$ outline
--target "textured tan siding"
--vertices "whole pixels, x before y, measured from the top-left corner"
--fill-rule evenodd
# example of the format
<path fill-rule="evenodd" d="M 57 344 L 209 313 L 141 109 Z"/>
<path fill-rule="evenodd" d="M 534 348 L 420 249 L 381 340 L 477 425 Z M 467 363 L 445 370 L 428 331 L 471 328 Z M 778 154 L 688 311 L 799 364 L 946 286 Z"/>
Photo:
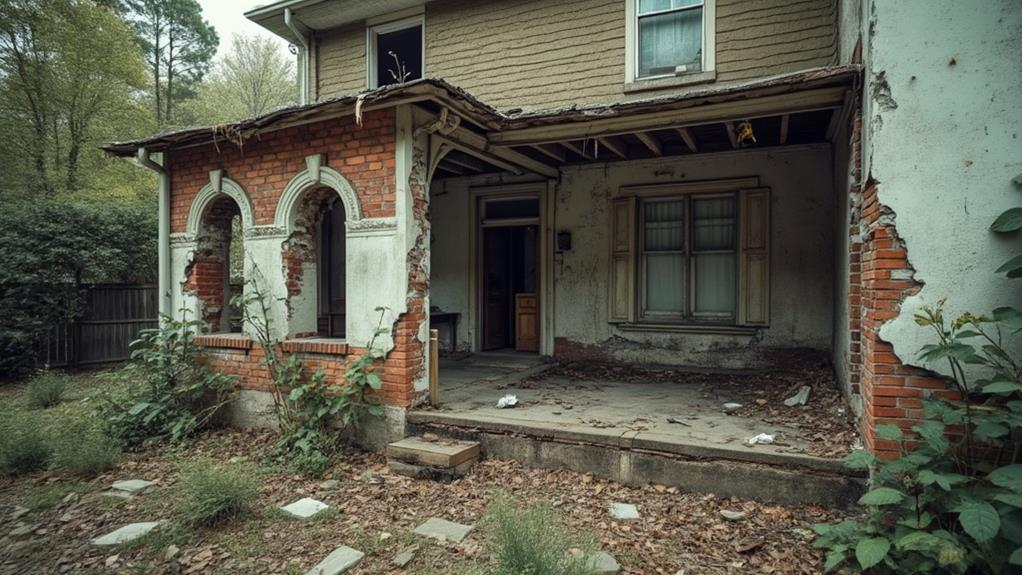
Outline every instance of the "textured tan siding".
<path fill-rule="evenodd" d="M 499 108 L 543 109 L 576 104 L 603 103 L 693 89 L 675 88 L 626 95 L 623 90 L 625 71 L 625 0 L 568 0 L 556 3 L 545 0 L 475 1 L 439 0 L 426 5 L 426 75 L 444 78 Z M 836 0 L 718 0 L 716 7 L 716 71 L 718 84 L 775 75 L 834 63 L 837 47 Z M 327 97 L 359 91 L 365 87 L 365 28 L 359 24 L 321 34 L 318 44 L 318 97 Z"/>

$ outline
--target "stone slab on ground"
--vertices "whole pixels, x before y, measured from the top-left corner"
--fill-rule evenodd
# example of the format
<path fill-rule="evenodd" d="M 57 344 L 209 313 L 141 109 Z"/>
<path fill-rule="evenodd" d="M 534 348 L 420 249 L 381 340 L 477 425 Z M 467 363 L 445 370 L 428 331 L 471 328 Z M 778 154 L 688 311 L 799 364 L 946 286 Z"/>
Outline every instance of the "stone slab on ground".
<path fill-rule="evenodd" d="M 414 533 L 422 536 L 459 543 L 471 532 L 474 526 L 470 525 L 464 525 L 438 518 L 430 518 L 422 524 L 415 528 Z"/>
<path fill-rule="evenodd" d="M 479 442 L 470 441 L 452 440 L 441 438 L 429 440 L 418 437 L 409 437 L 387 445 L 386 454 L 388 458 L 412 464 L 432 467 L 445 468 L 455 467 L 465 462 L 478 459 L 480 452 Z"/>
<path fill-rule="evenodd" d="M 315 499 L 306 497 L 289 504 L 280 508 L 284 512 L 301 519 L 307 519 L 312 517 L 329 507 L 328 505 Z"/>
<path fill-rule="evenodd" d="M 401 548 L 392 560 L 392 564 L 397 567 L 402 569 L 410 563 L 414 559 L 415 555 L 419 548 L 418 545 L 412 545 L 410 546 Z"/>
<path fill-rule="evenodd" d="M 111 485 L 111 490 L 124 492 L 130 494 L 140 493 L 155 484 L 155 482 L 137 479 L 116 481 Z"/>
<path fill-rule="evenodd" d="M 464 476 L 478 460 L 475 459 L 466 461 L 452 468 L 443 468 L 413 464 L 398 460 L 390 459 L 388 462 L 388 468 L 394 473 L 417 479 L 423 479 L 437 481 L 450 481 Z"/>
<path fill-rule="evenodd" d="M 306 575 L 340 575 L 355 567 L 364 557 L 364 553 L 355 549 L 345 546 L 340 546 L 333 551 L 319 563 L 307 572 Z"/>
<path fill-rule="evenodd" d="M 638 520 L 640 515 L 636 506 L 632 504 L 622 503 L 612 503 L 609 509 L 612 517 L 619 520 Z"/>
<path fill-rule="evenodd" d="M 91 540 L 92 544 L 98 546 L 109 546 L 118 545 L 132 541 L 145 535 L 154 529 L 159 526 L 160 522 L 142 522 L 125 525 L 111 532 Z"/>
<path fill-rule="evenodd" d="M 598 551 L 593 557 L 594 575 L 617 575 L 620 571 L 620 566 L 616 559 L 605 551 Z"/>

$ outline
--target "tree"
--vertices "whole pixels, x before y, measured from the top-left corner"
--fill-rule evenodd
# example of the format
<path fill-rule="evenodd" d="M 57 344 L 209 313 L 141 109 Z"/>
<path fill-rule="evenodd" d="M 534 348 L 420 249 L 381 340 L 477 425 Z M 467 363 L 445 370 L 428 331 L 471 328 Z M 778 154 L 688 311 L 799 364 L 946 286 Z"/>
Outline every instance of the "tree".
<path fill-rule="evenodd" d="M 172 123 L 174 104 L 193 95 L 196 85 L 200 83 L 210 66 L 219 42 L 216 31 L 202 16 L 201 8 L 195 0 L 124 0 L 123 8 L 129 21 L 134 28 L 151 72 L 152 92 L 156 123 L 161 126 Z"/>
<path fill-rule="evenodd" d="M 134 93 L 144 85 L 143 63 L 131 30 L 114 12 L 89 0 L 15 0 L 0 4 L 0 128 L 5 140 L 9 138 L 15 143 L 4 148 L 4 164 L 10 164 L 12 172 L 5 174 L 4 189 L 31 187 L 36 192 L 50 193 L 59 189 L 78 191 L 87 183 L 82 170 L 83 164 L 103 163 L 99 151 L 88 145 L 96 140 L 138 131 L 127 127 L 138 123 L 138 117 L 131 117 L 131 111 L 138 108 Z M 24 173 L 25 163 L 31 164 L 31 176 Z"/>
<path fill-rule="evenodd" d="M 279 108 L 295 104 L 297 92 L 294 63 L 275 41 L 268 38 L 233 35 L 230 51 L 217 62 L 212 72 L 199 88 L 195 99 L 186 103 L 181 115 L 193 124 L 215 124 L 258 116 Z"/>

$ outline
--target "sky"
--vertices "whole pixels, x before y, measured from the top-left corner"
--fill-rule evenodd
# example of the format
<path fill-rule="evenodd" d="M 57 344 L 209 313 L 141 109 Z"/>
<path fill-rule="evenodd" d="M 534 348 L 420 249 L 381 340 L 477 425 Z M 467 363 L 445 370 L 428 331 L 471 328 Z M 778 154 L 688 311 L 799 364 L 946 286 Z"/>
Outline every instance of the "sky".
<path fill-rule="evenodd" d="M 272 34 L 244 17 L 245 12 L 257 6 L 271 3 L 272 0 L 197 0 L 202 8 L 204 17 L 214 26 L 220 38 L 218 56 L 222 56 L 230 47 L 232 35 L 236 33 L 247 36 L 254 35 L 276 39 L 282 50 L 287 49 L 287 42 Z"/>

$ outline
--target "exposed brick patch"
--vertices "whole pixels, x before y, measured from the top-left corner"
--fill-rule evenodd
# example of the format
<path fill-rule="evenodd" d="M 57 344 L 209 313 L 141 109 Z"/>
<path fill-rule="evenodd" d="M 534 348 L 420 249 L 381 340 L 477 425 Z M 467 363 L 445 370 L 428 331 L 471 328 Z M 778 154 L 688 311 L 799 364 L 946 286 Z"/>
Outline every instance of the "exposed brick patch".
<path fill-rule="evenodd" d="M 925 370 L 905 365 L 899 360 L 891 344 L 881 339 L 879 331 L 884 323 L 898 317 L 903 299 L 918 292 L 922 285 L 915 280 L 905 245 L 896 232 L 895 215 L 877 199 L 877 182 L 868 181 L 863 191 L 852 230 L 861 240 L 857 249 L 859 257 L 850 270 L 850 322 L 854 337 L 852 358 L 860 363 L 852 362 L 862 394 L 863 408 L 861 431 L 866 447 L 882 457 L 897 457 L 897 444 L 877 439 L 875 432 L 876 426 L 884 423 L 895 424 L 907 431 L 923 419 L 922 400 L 931 397 L 958 398 L 948 381 Z"/>
<path fill-rule="evenodd" d="M 185 292 L 194 294 L 201 302 L 200 319 L 203 323 L 203 331 L 214 332 L 224 331 L 223 313 L 229 304 L 227 291 L 229 250 L 231 239 L 233 218 L 240 216 L 240 209 L 231 198 L 225 196 L 218 199 L 209 206 L 201 221 L 196 249 L 191 262 L 186 271 L 186 276 L 182 287 Z"/>
<path fill-rule="evenodd" d="M 346 355 L 348 352 L 348 343 L 341 341 L 330 341 L 319 339 L 294 339 L 281 342 L 281 350 L 288 353 L 304 353 L 330 355 Z"/>
<path fill-rule="evenodd" d="M 248 337 L 240 334 L 236 335 L 200 335 L 195 337 L 193 341 L 197 345 L 209 348 L 221 348 L 247 350 L 253 348 L 253 341 Z"/>

